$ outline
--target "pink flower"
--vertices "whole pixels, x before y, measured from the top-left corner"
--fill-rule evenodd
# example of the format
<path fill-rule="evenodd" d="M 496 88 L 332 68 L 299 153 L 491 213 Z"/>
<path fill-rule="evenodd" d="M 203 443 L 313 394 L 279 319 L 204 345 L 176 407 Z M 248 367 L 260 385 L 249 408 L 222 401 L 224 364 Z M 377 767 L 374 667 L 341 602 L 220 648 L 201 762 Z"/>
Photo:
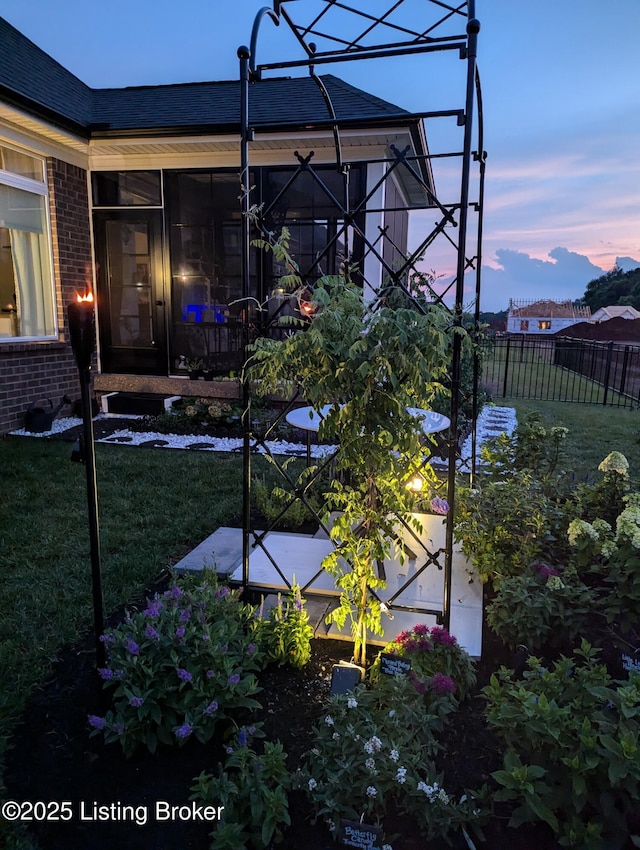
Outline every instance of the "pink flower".
<path fill-rule="evenodd" d="M 424 624 L 417 624 L 413 629 L 414 634 L 419 635 L 429 635 L 429 627 Z"/>
<path fill-rule="evenodd" d="M 440 626 L 434 626 L 431 631 L 431 636 L 435 643 L 439 643 L 443 645 L 448 645 L 452 646 L 457 644 L 457 639 L 453 636 L 444 628 Z"/>
<path fill-rule="evenodd" d="M 447 675 L 440 673 L 435 673 L 431 679 L 430 686 L 432 691 L 437 694 L 455 693 L 457 688 L 455 682 Z"/>

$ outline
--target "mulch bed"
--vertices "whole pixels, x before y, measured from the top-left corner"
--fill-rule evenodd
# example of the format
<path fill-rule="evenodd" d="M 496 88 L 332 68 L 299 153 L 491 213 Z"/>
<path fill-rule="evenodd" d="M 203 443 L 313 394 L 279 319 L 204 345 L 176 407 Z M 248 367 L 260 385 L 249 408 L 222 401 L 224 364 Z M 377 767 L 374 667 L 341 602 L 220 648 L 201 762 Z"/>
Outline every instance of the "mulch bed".
<path fill-rule="evenodd" d="M 92 636 L 60 653 L 50 676 L 32 696 L 13 738 L 6 771 L 7 798 L 15 800 L 72 801 L 74 816 L 69 823 L 34 823 L 29 830 L 42 850 L 203 850 L 210 846 L 210 824 L 155 820 L 156 800 L 182 807 L 187 804 L 194 778 L 203 770 L 213 770 L 221 756 L 222 742 L 213 740 L 206 745 L 190 740 L 181 748 L 160 747 L 154 756 L 141 750 L 128 761 L 117 744 L 105 745 L 100 736 L 90 737 L 86 715 L 105 713 L 107 694 L 96 674 Z M 329 691 L 333 664 L 348 657 L 352 648 L 349 642 L 321 639 L 313 640 L 311 661 L 301 670 L 272 666 L 260 674 L 262 712 L 254 718 L 263 721 L 268 740 L 280 740 L 289 756 L 289 765 L 293 770 L 311 743 L 310 730 L 320 717 Z M 454 791 L 479 787 L 489 780 L 490 772 L 500 767 L 500 748 L 483 721 L 483 699 L 476 694 L 461 707 L 448 728 L 438 767 L 446 773 L 446 787 Z M 322 823 L 313 824 L 311 808 L 301 791 L 290 795 L 291 827 L 286 831 L 281 850 L 332 850 L 335 846 Z M 507 812 L 498 811 L 486 831 L 486 843 L 476 842 L 477 849 L 548 850 L 557 847 L 547 827 L 526 827 L 515 832 L 506 828 Z M 80 803 L 84 803 L 86 816 L 91 816 L 94 804 L 146 807 L 149 815 L 146 823 L 80 820 Z M 488 631 L 484 637 L 484 654 L 477 667 L 479 691 L 499 664 L 513 662 L 512 654 Z M 389 832 L 403 836 L 393 842 L 394 850 L 441 850 L 443 841 L 425 842 L 411 824 L 391 817 L 384 822 Z M 149 590 L 150 594 L 165 587 L 169 577 L 164 576 Z M 453 840 L 453 848 L 468 848 L 461 835 Z"/>

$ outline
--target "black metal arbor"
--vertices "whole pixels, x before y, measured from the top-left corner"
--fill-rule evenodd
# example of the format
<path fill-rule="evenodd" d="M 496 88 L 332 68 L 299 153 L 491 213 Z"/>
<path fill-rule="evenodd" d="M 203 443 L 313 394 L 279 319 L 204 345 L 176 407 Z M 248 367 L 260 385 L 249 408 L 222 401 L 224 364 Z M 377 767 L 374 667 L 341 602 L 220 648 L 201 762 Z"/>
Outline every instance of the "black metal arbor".
<path fill-rule="evenodd" d="M 465 327 L 473 343 L 478 332 L 483 197 L 486 154 L 483 149 L 481 91 L 476 62 L 477 39 L 480 26 L 475 16 L 475 0 L 457 3 L 432 0 L 273 0 L 273 8 L 262 7 L 254 22 L 250 48 L 239 48 L 241 86 L 242 250 L 243 298 L 251 301 L 251 241 L 256 233 L 269 234 L 273 229 L 273 213 L 282 194 L 303 177 L 321 188 L 337 209 L 339 225 L 322 250 L 326 254 L 339 244 L 347 253 L 358 245 L 362 285 L 368 289 L 371 306 L 384 297 L 382 279 L 403 288 L 407 298 L 414 298 L 410 282 L 435 266 L 429 262 L 443 244 L 455 270 L 448 279 L 427 277 L 429 296 L 450 311 L 452 329 Z M 353 203 L 349 185 L 350 167 L 343 150 L 343 135 L 350 122 L 338 118 L 329 93 L 315 67 L 347 62 L 376 62 L 409 56 L 413 67 L 411 78 L 402 83 L 425 88 L 433 60 L 451 65 L 450 80 L 459 88 L 453 108 L 412 113 L 428 128 L 442 121 L 455 126 L 453 142 L 448 142 L 443 150 L 413 152 L 389 144 L 383 157 L 375 161 L 377 179 L 367 181 L 366 192 Z M 339 197 L 313 162 L 313 153 L 292 152 L 293 171 L 278 196 L 256 210 L 250 201 L 250 145 L 260 126 L 252 122 L 249 107 L 249 84 L 269 73 L 290 69 L 306 69 L 321 90 L 327 112 L 324 128 L 332 131 L 336 171 L 341 177 L 343 191 Z M 397 599 L 406 585 L 385 602 L 388 608 L 435 616 L 438 622 L 449 626 L 456 476 L 461 468 L 473 477 L 475 461 L 475 424 L 470 435 L 471 451 L 465 459 L 460 456 L 461 411 L 463 403 L 471 413 L 471 423 L 476 420 L 479 364 L 474 354 L 472 382 L 462 382 L 462 333 L 453 333 L 450 375 L 450 430 L 447 445 L 447 495 L 450 508 L 447 519 L 445 547 L 433 552 L 422 545 L 416 577 L 428 568 L 444 569 L 444 591 L 441 608 L 404 607 Z M 258 450 L 272 454 L 267 442 L 277 420 L 258 430 L 252 422 L 250 385 L 244 382 L 243 586 L 253 587 L 248 558 L 259 547 L 286 586 L 291 584 L 270 548 L 266 535 L 275 526 L 258 531 L 251 526 L 251 456 Z M 421 190 L 420 197 L 412 198 L 408 209 L 423 231 L 412 236 L 412 247 L 402 251 L 388 227 L 378 226 L 375 233 L 362 225 L 363 213 L 393 213 L 398 202 L 394 192 L 379 192 L 403 171 Z M 287 25 L 302 53 L 302 58 L 260 65 L 256 57 L 260 26 L 266 17 L 277 25 Z M 271 457 L 295 499 L 306 500 L 306 486 L 300 489 L 276 455 Z M 269 334 L 278 322 L 277 308 L 259 323 L 258 333 Z M 303 282 L 313 286 L 318 260 L 316 255 L 309 268 L 299 268 Z M 256 323 L 245 309 L 245 344 L 256 331 Z M 441 165 L 445 174 L 442 196 L 435 188 L 439 182 L 430 178 Z M 379 269 L 375 280 L 366 279 L 371 263 Z M 308 594 L 321 570 L 302 589 Z M 292 398 L 278 420 L 297 402 Z M 431 77 L 432 91 L 439 79 Z"/>

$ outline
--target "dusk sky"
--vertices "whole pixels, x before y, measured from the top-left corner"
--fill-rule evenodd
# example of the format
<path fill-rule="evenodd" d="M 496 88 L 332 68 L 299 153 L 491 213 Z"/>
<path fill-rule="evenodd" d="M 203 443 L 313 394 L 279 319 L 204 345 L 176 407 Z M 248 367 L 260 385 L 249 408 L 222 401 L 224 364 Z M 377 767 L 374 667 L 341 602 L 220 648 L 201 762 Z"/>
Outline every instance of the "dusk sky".
<path fill-rule="evenodd" d="M 617 259 L 625 270 L 640 265 L 640 72 L 637 61 L 637 41 L 640 30 L 640 0 L 476 0 L 476 13 L 482 27 L 479 38 L 479 66 L 484 102 L 487 168 L 482 309 L 506 309 L 509 298 L 577 298 L 583 294 L 588 281 L 613 267 Z M 0 14 L 55 59 L 93 88 L 172 83 L 238 78 L 237 46 L 249 42 L 254 14 L 271 0 L 109 0 L 3 0 Z M 447 58 L 448 67 L 426 58 L 347 63 L 320 68 L 411 111 L 460 108 L 464 105 L 464 63 Z M 300 57 L 300 51 L 287 27 L 262 21 L 258 57 L 262 61 Z M 447 129 L 427 123 L 431 151 L 451 149 Z M 388 10 L 393 0 L 352 0 L 371 13 Z M 406 10 L 419 16 L 425 2 L 406 0 Z M 305 0 L 289 4 L 292 17 L 301 19 Z M 436 271 L 446 276 L 451 271 L 444 254 Z"/>

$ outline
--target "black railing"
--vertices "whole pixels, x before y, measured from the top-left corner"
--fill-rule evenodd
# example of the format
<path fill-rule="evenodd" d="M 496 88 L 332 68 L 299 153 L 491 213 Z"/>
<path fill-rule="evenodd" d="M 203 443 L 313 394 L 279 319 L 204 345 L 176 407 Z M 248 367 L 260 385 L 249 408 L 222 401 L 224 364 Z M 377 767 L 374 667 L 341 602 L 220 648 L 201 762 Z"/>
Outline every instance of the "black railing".
<path fill-rule="evenodd" d="M 520 398 L 559 401 L 591 403 L 624 407 L 633 407 L 640 404 L 640 346 L 610 342 L 598 342 L 567 337 L 540 337 L 521 335 L 490 339 L 484 342 L 482 383 L 492 398 Z"/>

